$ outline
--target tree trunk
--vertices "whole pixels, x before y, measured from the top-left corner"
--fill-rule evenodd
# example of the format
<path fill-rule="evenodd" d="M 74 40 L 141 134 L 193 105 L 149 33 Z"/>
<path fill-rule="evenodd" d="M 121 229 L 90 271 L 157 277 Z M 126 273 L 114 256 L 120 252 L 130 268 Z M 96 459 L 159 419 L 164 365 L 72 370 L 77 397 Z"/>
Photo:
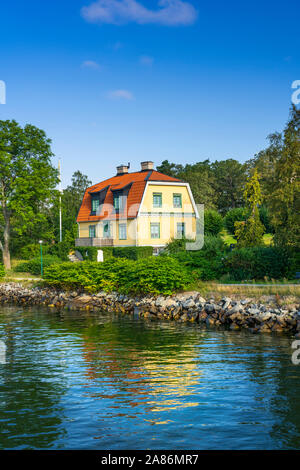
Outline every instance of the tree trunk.
<path fill-rule="evenodd" d="M 3 256 L 3 260 L 4 266 L 6 270 L 10 270 L 11 268 L 10 252 L 9 248 L 10 234 L 10 219 L 9 215 L 5 209 L 4 211 L 4 219 L 5 223 L 4 230 L 4 236 L 3 234 L 4 241 L 3 246 L 1 243 L 1 247 Z"/>

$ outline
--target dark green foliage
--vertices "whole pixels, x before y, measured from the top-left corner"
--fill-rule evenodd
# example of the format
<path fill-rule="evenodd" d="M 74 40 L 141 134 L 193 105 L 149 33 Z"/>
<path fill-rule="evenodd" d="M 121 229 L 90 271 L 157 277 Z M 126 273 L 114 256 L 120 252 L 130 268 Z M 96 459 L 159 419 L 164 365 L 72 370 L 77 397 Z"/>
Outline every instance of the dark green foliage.
<path fill-rule="evenodd" d="M 40 275 L 41 273 L 41 259 L 42 258 L 38 257 L 25 262 L 21 263 L 16 266 L 14 270 L 17 272 L 28 272 L 34 275 Z M 56 256 L 49 255 L 45 255 L 44 257 L 43 255 L 43 267 L 45 268 L 54 264 L 62 263 L 62 260 Z"/>
<path fill-rule="evenodd" d="M 175 291 L 185 289 L 191 281 L 191 277 L 187 269 L 174 259 L 170 258 L 151 257 L 135 261 L 124 259 L 111 259 L 103 263 L 87 262 L 79 263 L 75 265 L 71 263 L 63 263 L 59 265 L 53 265 L 46 269 L 44 277 L 47 284 L 57 286 L 64 288 L 83 288 L 93 292 L 98 290 L 113 291 L 113 290 L 124 293 L 147 294 L 171 294 Z"/>
<path fill-rule="evenodd" d="M 76 250 L 80 252 L 84 260 L 97 261 L 97 252 L 100 248 L 103 252 L 105 261 L 112 257 L 119 258 L 125 258 L 135 260 L 146 258 L 153 255 L 153 248 L 149 246 L 141 247 L 136 247 L 135 246 L 131 247 L 76 247 Z"/>
<path fill-rule="evenodd" d="M 266 230 L 266 233 L 274 233 L 274 226 L 272 225 L 270 213 L 267 207 L 265 206 L 261 206 L 259 209 L 259 215 L 261 223 L 263 224 Z"/>
<path fill-rule="evenodd" d="M 191 243 L 191 240 L 183 237 L 182 239 L 171 238 L 169 242 L 165 247 L 162 254 L 160 255 L 176 254 L 176 253 L 184 251 L 185 253 L 185 247 L 187 242 Z"/>
<path fill-rule="evenodd" d="M 5 275 L 5 270 L 3 264 L 0 264 L 0 279 L 4 277 Z"/>
<path fill-rule="evenodd" d="M 289 275 L 289 255 L 287 250 L 273 247 L 249 247 L 247 248 L 235 249 L 226 256 L 225 265 L 226 270 L 234 280 L 240 281 L 243 280 L 261 280 L 265 277 L 280 279 Z"/>
<path fill-rule="evenodd" d="M 223 260 L 225 250 L 225 246 L 221 238 L 213 236 L 205 236 L 205 242 L 203 247 L 201 250 L 193 251 L 186 251 L 183 245 L 172 243 L 170 253 L 169 259 L 171 256 L 176 259 L 183 265 L 190 269 L 195 277 L 202 280 L 208 280 L 217 279 L 224 273 Z"/>
<path fill-rule="evenodd" d="M 97 261 L 97 253 L 100 248 L 103 252 L 104 261 L 106 261 L 112 257 L 113 255 L 113 248 L 111 247 L 100 247 L 102 248 L 94 247 L 76 247 L 76 251 L 78 251 L 82 256 L 84 261 Z"/>
<path fill-rule="evenodd" d="M 223 219 L 221 215 L 216 211 L 211 209 L 212 210 L 205 210 L 204 213 L 204 234 L 207 235 L 212 235 L 216 236 L 220 233 L 223 228 Z"/>
<path fill-rule="evenodd" d="M 125 258 L 135 260 L 146 258 L 147 258 L 153 255 L 153 248 L 150 246 L 137 247 L 133 246 L 135 247 L 114 247 L 113 250 L 113 256 L 117 258 Z"/>
<path fill-rule="evenodd" d="M 59 258 L 64 261 L 68 261 L 68 256 L 70 252 L 73 248 L 73 246 L 70 242 L 66 241 L 62 241 L 51 245 L 48 247 L 47 252 L 48 253 Z"/>
<path fill-rule="evenodd" d="M 31 259 L 39 256 L 40 254 L 40 244 L 38 243 L 32 243 L 24 246 L 20 249 L 18 254 L 20 259 L 30 260 Z M 49 249 L 49 246 L 43 244 L 43 254 L 47 254 Z"/>
<path fill-rule="evenodd" d="M 250 211 L 248 209 L 241 207 L 237 208 L 235 208 L 228 211 L 226 214 L 224 218 L 224 225 L 226 229 L 230 234 L 234 234 L 235 230 L 235 222 L 244 221 L 246 220 L 249 215 Z"/>

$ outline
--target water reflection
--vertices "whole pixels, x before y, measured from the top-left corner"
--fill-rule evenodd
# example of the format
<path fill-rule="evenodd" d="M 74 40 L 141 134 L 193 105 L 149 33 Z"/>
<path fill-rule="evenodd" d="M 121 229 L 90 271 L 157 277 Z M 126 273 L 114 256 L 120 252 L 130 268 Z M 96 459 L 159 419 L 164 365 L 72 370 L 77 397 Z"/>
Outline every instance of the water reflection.
<path fill-rule="evenodd" d="M 35 310 L 22 311 L 12 308 L 4 308 L 0 314 L 0 339 L 6 340 L 8 364 L 0 366 L 0 448 L 100 448 L 104 449 L 173 448 L 177 449 L 220 448 L 300 448 L 300 401 L 298 397 L 300 367 L 293 366 L 290 360 L 290 338 L 223 331 L 211 331 L 192 325 L 181 325 L 169 323 L 149 323 L 117 315 L 68 312 L 56 314 Z"/>

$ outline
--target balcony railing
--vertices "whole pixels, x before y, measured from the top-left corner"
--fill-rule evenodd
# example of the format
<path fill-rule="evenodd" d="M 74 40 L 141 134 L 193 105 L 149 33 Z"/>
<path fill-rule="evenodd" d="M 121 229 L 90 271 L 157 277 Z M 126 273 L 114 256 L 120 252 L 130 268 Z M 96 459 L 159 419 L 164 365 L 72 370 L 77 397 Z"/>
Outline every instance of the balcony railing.
<path fill-rule="evenodd" d="M 99 238 L 81 237 L 83 238 L 79 238 L 75 239 L 75 246 L 92 247 L 109 247 L 114 245 L 113 240 L 112 238 Z"/>

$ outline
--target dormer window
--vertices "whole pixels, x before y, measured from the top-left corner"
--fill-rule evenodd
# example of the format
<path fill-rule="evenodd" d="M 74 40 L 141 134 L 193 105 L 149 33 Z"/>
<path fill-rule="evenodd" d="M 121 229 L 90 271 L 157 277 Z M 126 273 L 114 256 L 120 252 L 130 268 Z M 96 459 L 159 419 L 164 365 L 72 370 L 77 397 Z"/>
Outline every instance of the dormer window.
<path fill-rule="evenodd" d="M 97 210 L 99 207 L 100 203 L 99 199 L 92 199 L 92 212 L 97 212 Z"/>
<path fill-rule="evenodd" d="M 124 207 L 124 200 L 126 196 L 123 195 L 122 192 L 114 192 L 114 197 L 113 202 L 114 208 L 117 214 L 118 213 L 122 211 L 123 211 Z"/>

